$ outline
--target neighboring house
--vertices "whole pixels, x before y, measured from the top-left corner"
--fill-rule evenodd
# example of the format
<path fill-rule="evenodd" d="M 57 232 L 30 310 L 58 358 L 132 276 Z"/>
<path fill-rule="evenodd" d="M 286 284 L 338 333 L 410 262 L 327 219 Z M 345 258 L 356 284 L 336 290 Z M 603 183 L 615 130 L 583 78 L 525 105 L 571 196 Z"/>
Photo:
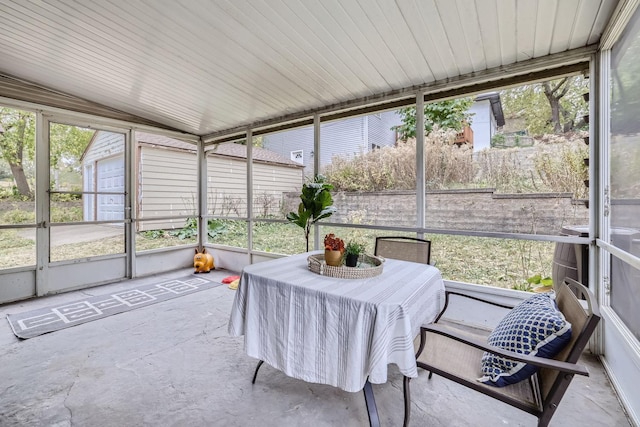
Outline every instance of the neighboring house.
<path fill-rule="evenodd" d="M 397 132 L 391 129 L 401 123 L 401 117 L 394 111 L 389 111 L 378 114 L 351 118 L 333 122 L 323 123 L 320 130 L 320 136 L 323 148 L 320 161 L 321 166 L 329 164 L 334 156 L 352 157 L 385 146 L 393 146 L 397 138 Z M 505 124 L 503 112 L 499 93 L 494 92 L 478 96 L 468 111 L 472 116 L 471 132 L 464 133 L 468 142 L 472 143 L 474 152 L 490 147 L 491 138 L 497 133 L 498 128 Z M 310 126 L 272 134 L 265 135 L 263 139 L 263 147 L 304 165 L 306 175 L 312 175 L 314 159 L 313 128 Z"/>
<path fill-rule="evenodd" d="M 208 182 L 207 209 L 208 214 L 220 216 L 247 216 L 246 208 L 247 182 L 246 166 L 247 146 L 230 142 L 212 145 L 206 148 L 207 160 L 207 178 Z M 283 193 L 294 192 L 299 193 L 304 182 L 304 167 L 298 163 L 290 160 L 273 151 L 253 146 L 252 151 L 253 162 L 252 167 L 253 186 L 252 190 L 253 198 L 252 204 L 254 217 L 282 216 L 281 207 L 283 203 Z"/>
<path fill-rule="evenodd" d="M 197 195 L 197 161 L 196 148 L 193 144 L 158 135 L 136 132 L 136 217 L 140 219 L 159 219 L 151 222 L 139 222 L 137 226 L 138 231 L 157 229 L 181 228 L 185 222 L 184 218 L 176 219 L 165 219 L 171 216 L 195 215 Z M 124 134 L 97 130 L 81 158 L 83 174 L 83 191 L 113 193 L 97 195 L 86 194 L 83 200 L 84 221 L 122 220 L 124 211 Z M 209 147 L 206 152 L 207 164 L 207 179 L 209 183 L 208 213 L 215 215 L 229 215 L 246 216 L 246 146 L 232 143 L 224 143 Z M 253 151 L 254 215 L 278 215 L 283 192 L 299 191 L 303 181 L 302 166 L 268 150 L 255 147 Z"/>
<path fill-rule="evenodd" d="M 473 105 L 469 108 L 468 112 L 472 114 L 471 121 L 473 151 L 477 152 L 491 147 L 491 140 L 499 128 L 505 125 L 505 121 L 499 93 L 494 92 L 483 94 L 476 97 Z"/>
<path fill-rule="evenodd" d="M 402 123 L 399 116 L 395 111 L 387 111 L 382 113 L 356 117 L 335 121 L 323 123 L 320 130 L 320 136 L 323 148 L 321 152 L 320 164 L 323 166 L 331 163 L 331 159 L 335 156 L 341 156 L 352 157 L 385 146 L 393 146 L 397 138 L 397 132 L 391 128 Z M 267 149 L 278 153 L 304 166 L 306 175 L 313 175 L 314 154 L 313 127 L 309 126 L 263 136 L 263 147 Z"/>
<path fill-rule="evenodd" d="M 101 131 L 96 131 L 80 159 L 82 166 L 83 192 L 92 192 L 125 193 L 124 175 L 125 166 L 124 161 L 124 134 Z M 93 194 L 83 194 L 83 220 L 90 221 L 122 220 L 124 209 L 124 196 L 119 194 L 104 194 L 97 196 Z"/>

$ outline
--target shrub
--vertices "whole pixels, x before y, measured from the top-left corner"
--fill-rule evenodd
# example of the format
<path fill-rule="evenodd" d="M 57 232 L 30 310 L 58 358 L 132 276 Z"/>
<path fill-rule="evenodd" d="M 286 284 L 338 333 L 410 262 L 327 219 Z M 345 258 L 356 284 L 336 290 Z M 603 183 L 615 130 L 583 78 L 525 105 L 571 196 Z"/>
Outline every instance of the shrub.
<path fill-rule="evenodd" d="M 457 146 L 451 143 L 456 131 L 436 129 L 425 138 L 425 180 L 427 189 L 441 189 L 486 187 L 495 188 L 498 193 L 569 192 L 577 198 L 586 198 L 589 192 L 583 181 L 588 178 L 587 168 L 584 164 L 584 158 L 588 157 L 588 147 L 583 143 L 581 134 L 547 135 L 537 141 L 537 146 L 520 148 L 486 149 L 474 155 L 470 145 Z M 324 173 L 337 191 L 359 191 L 414 190 L 416 173 L 415 166 L 415 138 L 404 142 L 399 141 L 395 147 L 384 147 L 353 158 L 336 157 L 324 168 Z M 496 135 L 492 145 L 505 136 Z"/>
<path fill-rule="evenodd" d="M 254 210 L 258 216 L 262 218 L 272 217 L 276 216 L 270 212 L 274 211 L 278 204 L 278 201 L 276 196 L 272 194 L 268 194 L 267 192 L 262 192 L 264 193 L 254 195 Z"/>
<path fill-rule="evenodd" d="M 28 196 L 22 195 L 20 193 L 15 185 L 11 185 L 9 186 L 0 186 L 0 200 L 21 201 L 27 201 L 34 200 L 32 196 Z"/>
<path fill-rule="evenodd" d="M 559 192 L 568 192 L 573 194 L 575 198 L 588 198 L 588 189 L 585 185 L 584 181 L 588 178 L 588 170 L 584 163 L 584 159 L 589 156 L 588 147 L 579 142 L 573 142 L 568 144 L 563 144 L 552 151 L 542 152 L 537 153 L 534 158 L 535 171 L 542 182 L 550 191 Z"/>
<path fill-rule="evenodd" d="M 53 194 L 51 200 L 57 202 L 76 202 L 82 199 L 82 195 L 80 194 L 63 193 Z M 83 191 L 80 189 L 76 190 L 72 190 L 75 191 Z"/>
<path fill-rule="evenodd" d="M 455 132 L 448 130 L 435 130 L 425 139 L 425 177 L 428 189 L 445 189 L 463 185 L 466 186 L 473 181 L 475 173 L 472 154 L 473 154 L 472 146 L 465 144 L 459 146 L 451 143 L 455 136 Z"/>
<path fill-rule="evenodd" d="M 8 199 L 12 197 L 13 195 L 13 193 L 11 187 L 8 187 L 0 186 L 0 200 L 4 199 Z"/>
<path fill-rule="evenodd" d="M 2 219 L 1 223 L 6 224 L 24 224 L 35 223 L 35 211 L 30 211 L 14 209 L 7 211 L 2 215 Z"/>
<path fill-rule="evenodd" d="M 185 223 L 185 226 L 181 229 L 170 232 L 170 235 L 178 238 L 181 240 L 197 238 L 197 218 L 188 218 Z M 221 220 L 208 219 L 207 235 L 212 239 L 225 232 L 227 228 L 225 223 Z M 158 234 L 157 238 L 164 237 L 164 234 Z M 147 235 L 147 237 L 151 237 L 151 235 Z"/>
<path fill-rule="evenodd" d="M 506 140 L 505 136 L 502 134 L 495 134 L 491 139 L 490 143 L 491 147 L 501 147 L 505 146 Z"/>
<path fill-rule="evenodd" d="M 141 235 L 149 239 L 158 239 L 168 237 L 164 230 L 160 229 L 161 230 L 153 230 L 145 231 L 141 232 Z"/>
<path fill-rule="evenodd" d="M 497 192 L 504 193 L 516 193 L 528 191 L 540 191 L 536 188 L 535 183 L 522 166 L 517 155 L 518 148 L 508 148 L 499 150 L 483 150 L 477 153 L 476 162 L 478 172 L 476 182 L 477 186 L 481 186 L 495 188 Z"/>
<path fill-rule="evenodd" d="M 386 147 L 363 154 L 354 158 L 334 157 L 331 164 L 325 168 L 324 173 L 337 191 L 372 191 L 395 190 L 415 190 L 416 172 L 416 148 L 415 139 L 410 139 L 406 142 L 398 142 L 395 147 Z M 435 129 L 425 139 L 425 178 L 428 189 L 440 189 L 471 182 L 474 175 L 474 170 L 472 158 L 472 149 L 468 145 L 456 146 L 452 142 L 456 134 L 455 130 L 441 130 Z"/>
<path fill-rule="evenodd" d="M 70 205 L 68 206 L 51 206 L 51 214 L 50 212 L 52 222 L 78 222 L 83 220 L 83 211 L 82 206 Z"/>
<path fill-rule="evenodd" d="M 82 221 L 82 207 L 73 205 L 71 206 L 57 206 L 53 205 L 50 212 L 51 218 L 51 222 L 77 222 Z M 1 222 L 5 224 L 16 224 L 35 223 L 35 213 L 33 210 L 21 209 L 15 209 L 4 212 L 1 217 Z"/>

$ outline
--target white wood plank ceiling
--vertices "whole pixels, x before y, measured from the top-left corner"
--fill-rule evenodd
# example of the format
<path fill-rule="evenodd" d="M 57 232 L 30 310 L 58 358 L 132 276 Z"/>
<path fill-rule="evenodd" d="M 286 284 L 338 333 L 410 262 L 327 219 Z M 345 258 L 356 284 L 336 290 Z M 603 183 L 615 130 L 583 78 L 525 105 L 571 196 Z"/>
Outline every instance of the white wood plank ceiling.
<path fill-rule="evenodd" d="M 410 88 L 566 51 L 597 43 L 617 4 L 616 0 L 175 0 L 0 0 L 0 74 L 17 78 L 194 134 L 204 135 L 273 118 Z"/>

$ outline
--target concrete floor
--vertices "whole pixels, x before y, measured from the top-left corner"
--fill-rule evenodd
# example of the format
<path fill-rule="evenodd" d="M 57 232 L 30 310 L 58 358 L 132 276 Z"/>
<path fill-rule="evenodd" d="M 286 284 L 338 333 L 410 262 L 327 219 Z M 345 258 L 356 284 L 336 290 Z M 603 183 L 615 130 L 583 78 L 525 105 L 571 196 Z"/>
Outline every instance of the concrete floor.
<path fill-rule="evenodd" d="M 228 337 L 226 324 L 235 292 L 225 285 L 23 341 L 14 336 L 6 319 L 0 322 L 0 426 L 315 426 L 368 426 L 363 394 L 345 392 L 329 386 L 308 383 L 290 378 L 268 366 L 262 367 L 255 386 L 250 381 L 257 361 L 244 355 L 242 338 Z M 412 381 L 412 426 L 536 426 L 536 418 L 439 377 L 428 380 L 425 371 Z M 592 376 L 588 378 L 576 377 L 552 421 L 551 426 L 626 426 L 630 425 L 598 361 L 594 357 L 584 356 Z M 0 306 L 0 317 L 60 302 L 71 302 L 89 295 L 98 295 L 190 274 L 191 269 L 160 276 L 115 284 L 38 299 Z M 403 417 L 402 377 L 392 364 L 388 383 L 373 386 L 382 426 L 401 426 Z M 208 276 L 217 281 L 233 273 L 226 271 L 214 271 Z"/>

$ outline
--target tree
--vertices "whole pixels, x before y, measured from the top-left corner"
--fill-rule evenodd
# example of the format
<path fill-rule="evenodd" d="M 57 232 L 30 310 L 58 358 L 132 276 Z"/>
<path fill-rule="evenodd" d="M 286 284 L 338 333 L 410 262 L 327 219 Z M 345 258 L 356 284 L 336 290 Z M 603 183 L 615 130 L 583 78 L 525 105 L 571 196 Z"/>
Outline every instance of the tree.
<path fill-rule="evenodd" d="M 588 111 L 588 106 L 583 97 L 584 93 L 588 92 L 588 81 L 581 76 L 572 76 L 560 79 L 509 89 L 501 92 L 501 97 L 504 113 L 507 118 L 523 118 L 528 132 L 533 135 L 568 132 L 585 128 L 589 124 L 584 121 L 583 117 Z"/>
<path fill-rule="evenodd" d="M 425 121 L 424 126 L 426 134 L 430 133 L 435 125 L 445 129 L 449 129 L 462 130 L 464 123 L 471 124 L 471 115 L 468 110 L 474 102 L 472 97 L 428 103 L 424 105 L 424 109 Z M 416 107 L 406 107 L 397 111 L 401 116 L 402 124 L 394 127 L 393 129 L 398 131 L 400 139 L 405 140 L 416 136 Z"/>
<path fill-rule="evenodd" d="M 263 138 L 263 134 L 258 136 L 254 136 L 252 139 L 253 143 L 253 147 L 264 148 Z M 242 145 L 246 145 L 246 138 L 235 142 Z"/>
<path fill-rule="evenodd" d="M 92 137 L 94 133 L 93 130 L 67 125 L 52 123 L 50 129 L 50 163 L 52 167 L 78 167 L 80 159 Z"/>
<path fill-rule="evenodd" d="M 34 115 L 28 112 L 6 108 L 0 108 L 0 124 L 2 131 L 0 134 L 0 148 L 2 151 L 2 158 L 8 163 L 18 191 L 24 197 L 32 198 L 33 194 L 26 176 L 24 168 L 25 155 L 25 151 L 33 152 L 34 144 Z"/>
<path fill-rule="evenodd" d="M 35 115 L 29 112 L 3 107 L 0 110 L 0 148 L 2 152 L 2 159 L 8 163 L 18 191 L 23 197 L 32 198 L 33 193 L 25 172 L 25 163 L 34 160 L 35 148 Z M 52 123 L 50 127 L 49 147 L 50 153 L 50 166 L 55 169 L 61 166 L 68 167 L 79 167 L 79 159 L 95 131 L 72 126 Z"/>

